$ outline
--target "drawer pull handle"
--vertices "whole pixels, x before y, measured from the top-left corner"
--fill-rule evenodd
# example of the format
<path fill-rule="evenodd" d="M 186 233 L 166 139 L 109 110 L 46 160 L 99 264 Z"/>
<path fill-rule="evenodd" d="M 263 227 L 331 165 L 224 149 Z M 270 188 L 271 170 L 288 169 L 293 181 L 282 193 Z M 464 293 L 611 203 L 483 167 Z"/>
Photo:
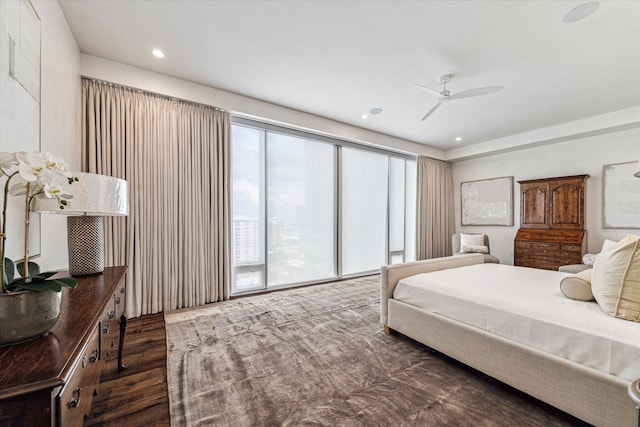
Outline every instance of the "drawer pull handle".
<path fill-rule="evenodd" d="M 109 310 L 107 313 L 108 319 L 112 320 L 113 319 L 115 318 L 115 314 L 116 314 L 114 310 Z"/>
<path fill-rule="evenodd" d="M 94 349 L 91 354 L 90 361 L 92 363 L 94 363 L 98 361 L 99 357 L 99 351 L 98 349 Z"/>
<path fill-rule="evenodd" d="M 122 299 L 118 296 L 116 296 L 115 299 L 115 304 L 120 304 L 121 300 Z"/>
<path fill-rule="evenodd" d="M 124 285 L 122 288 L 121 286 L 119 290 L 120 292 L 120 293 L 124 294 L 126 289 L 125 289 Z"/>
<path fill-rule="evenodd" d="M 109 333 L 110 327 L 109 328 L 109 324 L 108 322 L 104 324 L 103 331 L 105 334 Z"/>
<path fill-rule="evenodd" d="M 81 393 L 81 388 L 75 388 L 72 393 L 71 400 L 68 404 L 69 408 L 74 408 L 78 407 L 80 403 Z"/>

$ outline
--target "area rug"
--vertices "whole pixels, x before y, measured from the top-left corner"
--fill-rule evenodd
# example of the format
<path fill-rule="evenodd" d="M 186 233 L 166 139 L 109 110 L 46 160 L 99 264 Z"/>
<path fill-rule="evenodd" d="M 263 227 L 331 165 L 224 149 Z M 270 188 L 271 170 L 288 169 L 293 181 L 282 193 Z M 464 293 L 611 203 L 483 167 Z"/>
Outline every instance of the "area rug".
<path fill-rule="evenodd" d="M 528 397 L 399 334 L 386 335 L 379 321 L 379 278 L 375 276 L 321 285 L 294 289 L 238 299 L 197 308 L 166 313 L 168 391 L 172 426 L 556 426 L 579 425 L 575 419 Z"/>

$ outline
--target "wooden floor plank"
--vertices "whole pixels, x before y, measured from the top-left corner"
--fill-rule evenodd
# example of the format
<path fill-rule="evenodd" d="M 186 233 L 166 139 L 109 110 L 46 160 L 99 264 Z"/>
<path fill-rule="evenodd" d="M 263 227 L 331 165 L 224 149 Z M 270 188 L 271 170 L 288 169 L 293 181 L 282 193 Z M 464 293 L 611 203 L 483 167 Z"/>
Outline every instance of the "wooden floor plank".
<path fill-rule="evenodd" d="M 101 384 L 92 406 L 92 414 L 85 421 L 85 426 L 125 426 L 166 427 L 170 426 L 166 365 L 166 337 L 163 313 L 159 313 L 129 320 L 125 341 L 123 363 L 128 366 L 124 371 L 118 372 L 116 359 L 108 360 L 101 379 Z"/>

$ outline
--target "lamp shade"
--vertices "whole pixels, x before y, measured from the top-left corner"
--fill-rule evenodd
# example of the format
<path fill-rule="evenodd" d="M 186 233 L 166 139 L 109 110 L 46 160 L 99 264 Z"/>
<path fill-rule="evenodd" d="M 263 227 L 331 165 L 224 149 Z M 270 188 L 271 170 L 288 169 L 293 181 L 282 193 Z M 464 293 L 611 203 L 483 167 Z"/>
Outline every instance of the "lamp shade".
<path fill-rule="evenodd" d="M 100 274 L 104 269 L 104 233 L 103 216 L 123 216 L 128 215 L 128 204 L 127 181 L 109 176 L 86 173 L 73 174 L 78 177 L 78 181 L 72 184 L 69 192 L 74 196 L 69 199 L 68 205 L 61 209 L 56 199 L 35 199 L 32 210 L 37 212 L 62 214 L 67 215 L 67 228 L 69 263 L 69 271 L 72 276 L 92 274 Z"/>
<path fill-rule="evenodd" d="M 92 216 L 127 216 L 129 210 L 127 188 L 127 181 L 114 177 L 89 173 L 72 174 L 78 177 L 78 182 L 73 183 L 69 188 L 69 192 L 73 195 L 67 207 L 60 209 L 57 199 L 35 198 L 31 211 L 61 214 L 71 216 L 85 215 Z"/>

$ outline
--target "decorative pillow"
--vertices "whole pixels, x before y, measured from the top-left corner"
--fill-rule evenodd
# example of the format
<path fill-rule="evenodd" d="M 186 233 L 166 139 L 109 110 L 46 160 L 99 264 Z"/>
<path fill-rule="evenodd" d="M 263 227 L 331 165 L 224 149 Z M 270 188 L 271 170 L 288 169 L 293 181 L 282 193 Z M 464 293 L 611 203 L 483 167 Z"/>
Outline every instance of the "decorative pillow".
<path fill-rule="evenodd" d="M 461 248 L 461 252 L 466 253 L 477 253 L 488 254 L 489 252 L 488 247 L 483 245 L 462 245 Z"/>
<path fill-rule="evenodd" d="M 606 313 L 615 317 L 640 323 L 640 236 L 628 235 L 615 245 L 597 256 L 594 264 L 592 276 L 592 292 L 597 302 Z"/>
<path fill-rule="evenodd" d="M 484 240 L 485 238 L 484 234 L 463 234 L 463 232 L 460 236 L 460 242 L 461 248 L 465 246 L 485 246 Z"/>
<path fill-rule="evenodd" d="M 560 286 L 561 292 L 568 298 L 581 301 L 593 301 L 594 299 L 591 288 L 591 283 L 592 269 L 587 269 L 577 274 L 573 274 L 562 279 Z"/>
<path fill-rule="evenodd" d="M 592 266 L 594 264 L 596 256 L 596 254 L 590 254 L 588 253 L 584 255 L 582 259 L 583 264 Z"/>
<path fill-rule="evenodd" d="M 605 251 L 611 248 L 617 244 L 618 242 L 613 240 L 605 239 L 603 242 L 602 248 L 601 251 Z"/>

